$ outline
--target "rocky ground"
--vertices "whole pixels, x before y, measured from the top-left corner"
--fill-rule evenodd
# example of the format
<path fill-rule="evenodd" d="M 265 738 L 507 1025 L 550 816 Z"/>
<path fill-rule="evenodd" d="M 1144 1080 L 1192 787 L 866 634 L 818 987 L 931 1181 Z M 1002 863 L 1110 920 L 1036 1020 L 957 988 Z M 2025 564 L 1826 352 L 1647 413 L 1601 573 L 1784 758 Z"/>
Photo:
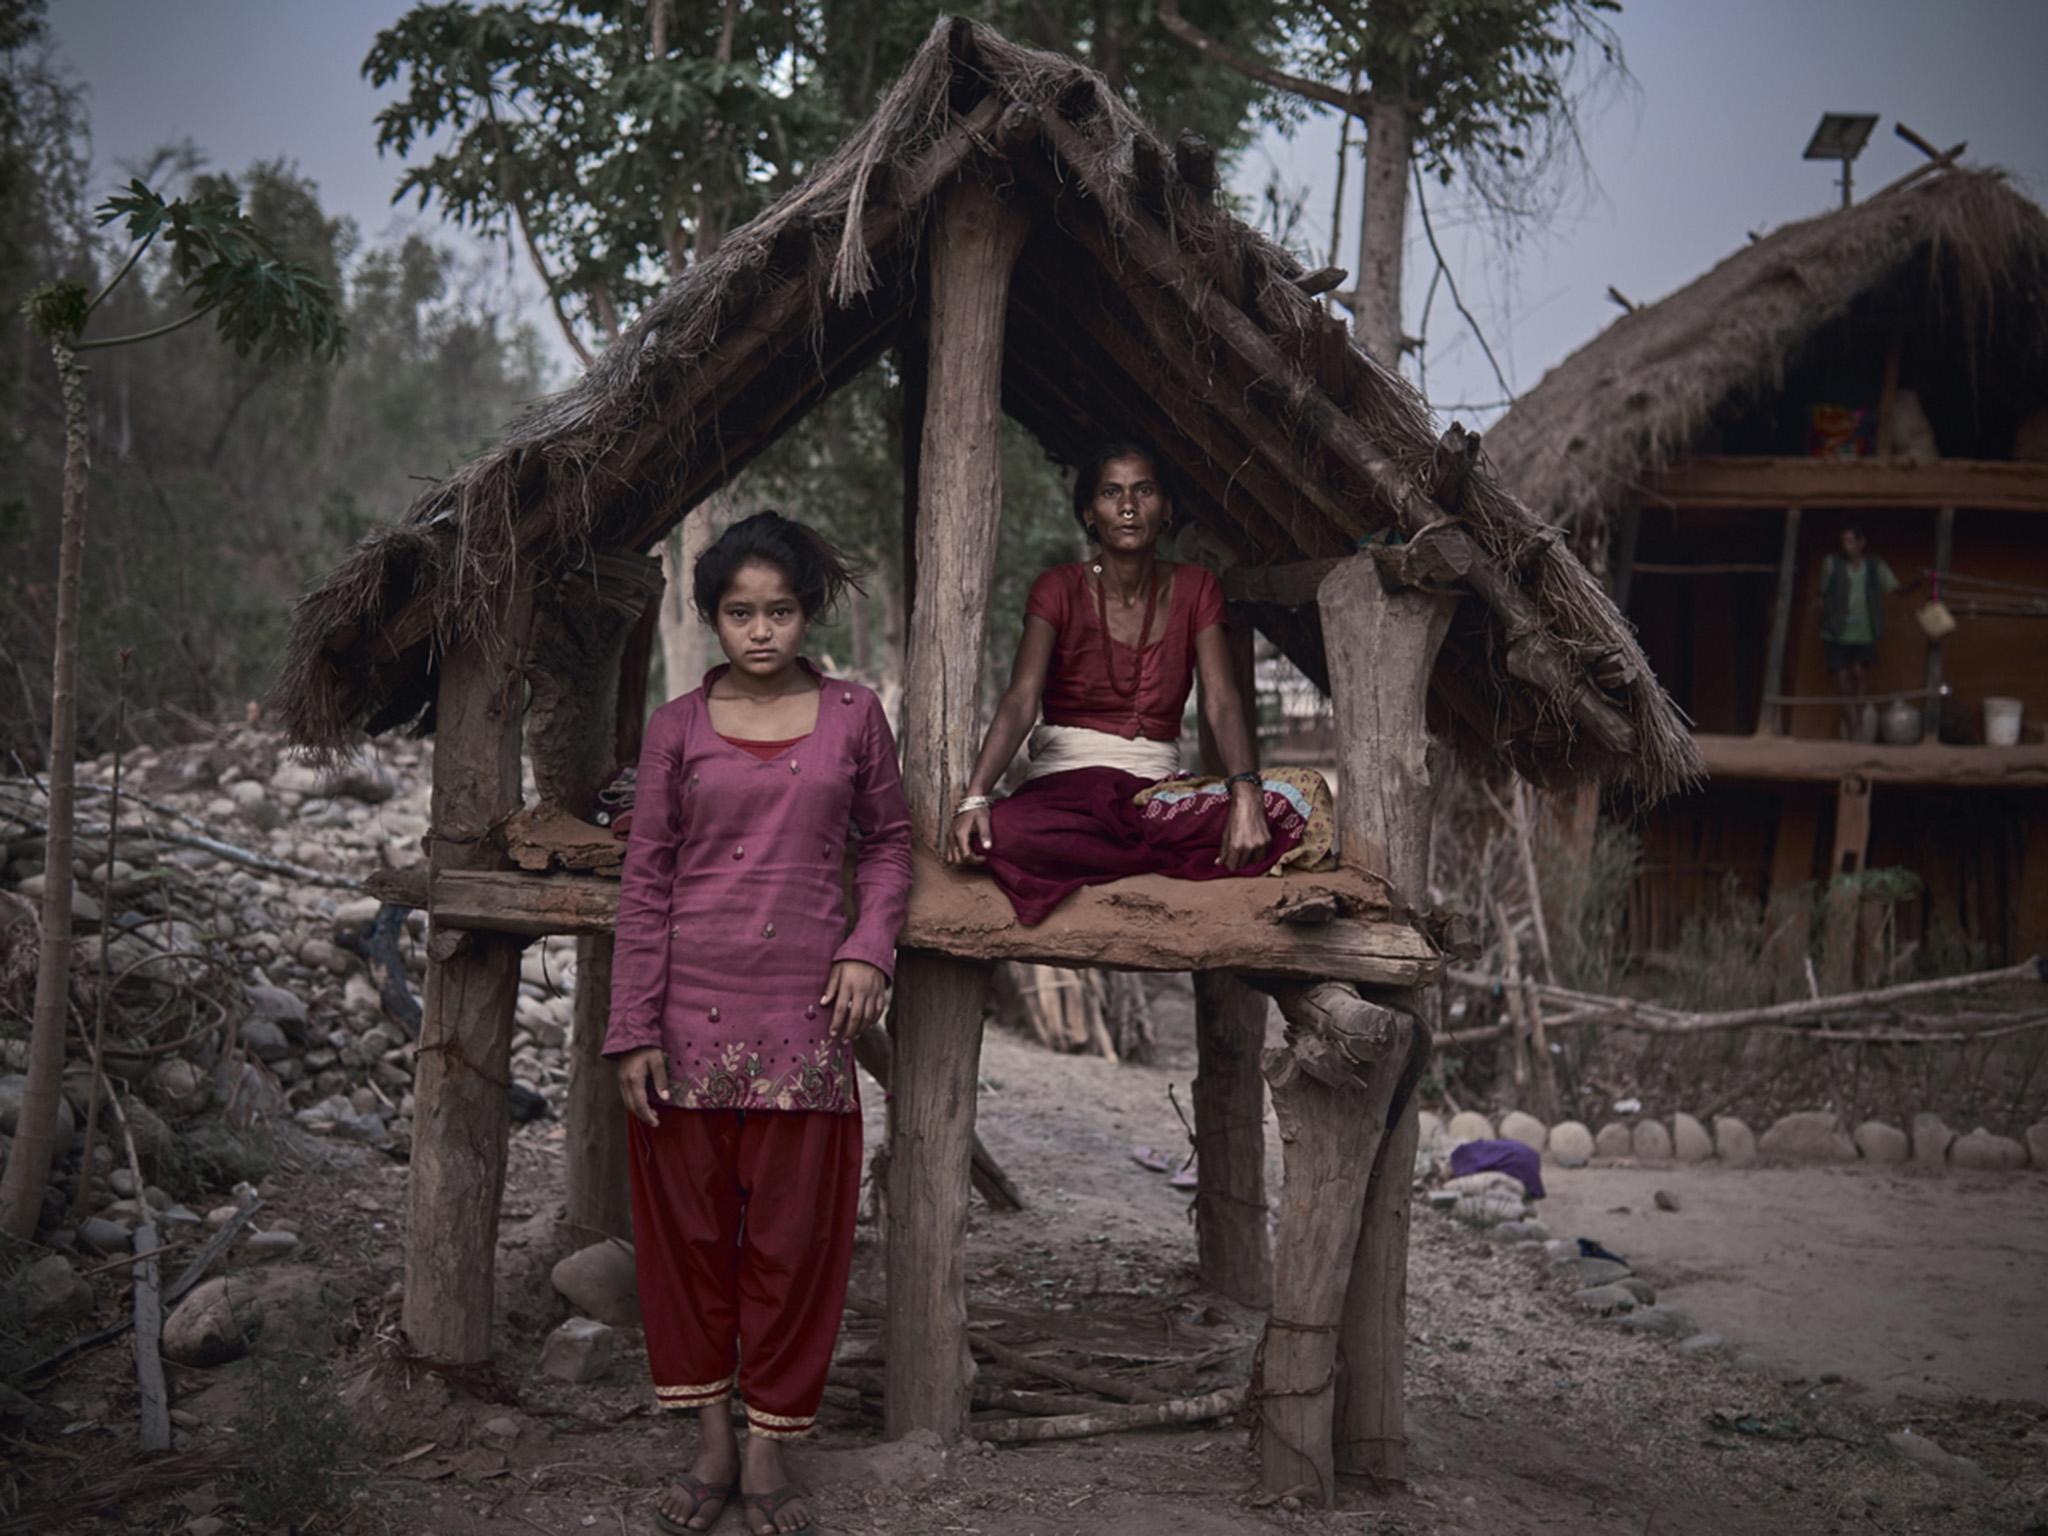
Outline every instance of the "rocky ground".
<path fill-rule="evenodd" d="M 648 1531 L 653 1493 L 689 1453 L 688 1430 L 653 1413 L 630 1305 L 596 1259 L 581 1283 L 558 1266 L 580 1243 L 562 1227 L 560 1150 L 571 947 L 536 944 L 527 955 L 514 1057 L 528 1118 L 516 1127 L 500 1249 L 495 1371 L 446 1378 L 411 1365 L 398 1339 L 411 1038 L 346 940 L 376 915 L 347 885 L 367 867 L 416 861 L 426 821 L 420 754 L 403 746 L 344 776 L 321 776 L 281 759 L 274 737 L 239 730 L 203 747 L 129 758 L 123 778 L 149 823 L 189 841 L 91 852 L 78 991 L 83 1019 L 96 1002 L 102 912 L 114 987 L 107 1056 L 138 1144 L 139 1186 L 111 1119 L 87 1164 L 76 1138 L 87 1079 L 67 1080 L 73 1123 L 39 1244 L 4 1256 L 14 1277 L 0 1321 L 0 1536 L 12 1531 Z M 1411 1488 L 1349 1491 L 1333 1513 L 1255 1498 L 1248 1427 L 1237 1421 L 1011 1449 L 882 1443 L 865 1380 L 880 1346 L 870 1309 L 882 1286 L 872 1227 L 863 1227 L 840 1379 L 801 1467 L 831 1531 L 1065 1536 L 1104 1528 L 1160 1536 L 1275 1529 L 1406 1532 L 1966 1532 L 2048 1529 L 2048 1393 L 1991 1391 L 2003 1378 L 1922 1372 L 1933 1380 L 1890 1381 L 1867 1355 L 1789 1349 L 1785 1331 L 1743 1325 L 1742 1295 L 1775 1314 L 1885 1330 L 1898 1355 L 1950 1352 L 1955 1341 L 1911 1303 L 1872 1316 L 1833 1302 L 1871 1283 L 1905 1288 L 1918 1252 L 1961 1311 L 1998 1320 L 2014 1357 L 2043 1348 L 2033 1242 L 2048 1184 L 2040 1175 L 1833 1168 L 1647 1170 L 1631 1160 L 1550 1174 L 1553 1200 L 1530 1218 L 1517 1196 L 1434 1208 L 1419 1188 L 1411 1272 Z M 1198 1291 L 1186 1197 L 1130 1158 L 1134 1144 L 1178 1150 L 1193 1061 L 1185 986 L 1159 993 L 1159 1055 L 1142 1067 L 1058 1056 L 994 1033 L 983 1056 L 982 1135 L 1029 1201 L 1022 1214 L 974 1213 L 969 1255 L 976 1325 L 1168 1371 L 1191 1393 L 1245 1380 L 1259 1320 Z M 176 1447 L 168 1457 L 137 1457 L 135 1362 L 118 1337 L 45 1372 L 37 1363 L 129 1315 L 132 1233 L 146 1214 L 156 1222 L 166 1285 L 224 1228 L 227 1249 L 171 1313 L 164 1337 Z M 38 869 L 34 789 L 0 790 L 0 979 Z M 1826 1219 L 1844 1204 L 1840 1180 L 1914 1180 L 1909 1234 L 1870 1272 L 1865 1230 Z M 1769 1222 L 1744 1223 L 1738 1180 L 1769 1174 Z M 1675 1194 L 1679 1210 L 1642 1225 L 1637 1177 Z M 1581 1234 L 1627 1257 L 1617 1272 L 1583 1262 Z M 1784 1273 L 1787 1230 L 1807 1233 L 1798 1273 Z M 190 844 L 197 837 L 229 842 L 272 867 Z M 879 1141 L 879 1094 L 869 1095 L 869 1145 Z M 417 931 L 399 946 L 417 982 Z"/>

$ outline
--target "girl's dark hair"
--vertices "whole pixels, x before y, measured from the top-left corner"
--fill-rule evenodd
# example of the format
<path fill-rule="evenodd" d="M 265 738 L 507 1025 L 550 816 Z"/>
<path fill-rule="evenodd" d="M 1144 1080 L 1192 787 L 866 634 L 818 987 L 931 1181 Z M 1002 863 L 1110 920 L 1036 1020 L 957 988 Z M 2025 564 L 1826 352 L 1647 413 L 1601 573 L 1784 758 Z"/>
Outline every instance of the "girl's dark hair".
<path fill-rule="evenodd" d="M 1177 486 L 1165 461 L 1147 444 L 1133 440 L 1111 439 L 1096 444 L 1077 466 L 1072 491 L 1073 513 L 1085 533 L 1089 531 L 1088 513 L 1105 468 L 1113 461 L 1128 458 L 1143 459 L 1151 466 L 1154 478 L 1171 505 L 1172 514 L 1167 526 L 1170 530 L 1180 527 L 1181 502 Z"/>
<path fill-rule="evenodd" d="M 698 615 L 707 623 L 715 623 L 719 604 L 743 565 L 758 561 L 780 570 L 792 588 L 808 620 L 837 603 L 849 589 L 862 591 L 859 566 L 813 528 L 768 509 L 733 524 L 700 556 L 695 564 L 692 596 Z"/>

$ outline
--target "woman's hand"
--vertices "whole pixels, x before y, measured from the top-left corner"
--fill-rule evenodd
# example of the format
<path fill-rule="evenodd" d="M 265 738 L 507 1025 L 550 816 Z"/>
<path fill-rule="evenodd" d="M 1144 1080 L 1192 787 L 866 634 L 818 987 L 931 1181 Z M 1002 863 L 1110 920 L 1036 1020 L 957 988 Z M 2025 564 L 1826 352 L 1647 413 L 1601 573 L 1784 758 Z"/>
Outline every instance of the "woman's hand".
<path fill-rule="evenodd" d="M 832 965 L 828 985 L 819 1005 L 832 1008 L 831 1036 L 851 1041 L 882 1016 L 887 1002 L 890 983 L 884 973 L 873 965 L 857 960 L 841 960 Z"/>
<path fill-rule="evenodd" d="M 626 1054 L 618 1059 L 618 1075 L 622 1097 L 629 1114 L 651 1128 L 659 1128 L 659 1118 L 653 1100 L 669 1103 L 671 1096 L 667 1076 L 665 1055 L 661 1046 L 648 1046 Z"/>
<path fill-rule="evenodd" d="M 992 820 L 990 810 L 984 807 L 968 811 L 955 817 L 951 825 L 945 851 L 946 862 L 954 864 L 966 863 L 979 865 L 986 862 L 986 853 L 993 848 Z"/>
<path fill-rule="evenodd" d="M 1219 854 L 1219 863 L 1228 869 L 1236 870 L 1257 862 L 1266 852 L 1272 839 L 1264 814 L 1262 789 L 1248 784 L 1233 784 L 1231 788 L 1231 807 Z"/>

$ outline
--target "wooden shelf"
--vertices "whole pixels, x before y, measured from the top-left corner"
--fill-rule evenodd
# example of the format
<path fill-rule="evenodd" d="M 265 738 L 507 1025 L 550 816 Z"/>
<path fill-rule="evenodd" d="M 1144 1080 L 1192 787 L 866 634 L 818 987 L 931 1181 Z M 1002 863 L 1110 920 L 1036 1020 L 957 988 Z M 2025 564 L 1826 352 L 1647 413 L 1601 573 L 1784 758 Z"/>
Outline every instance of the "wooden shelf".
<path fill-rule="evenodd" d="M 1863 508 L 1955 508 L 2048 513 L 2048 463 L 1949 459 L 1922 464 L 1870 458 L 1839 460 L 1794 457 L 1702 456 L 1678 461 L 1646 483 L 1645 502 L 1684 508 L 1854 509 Z"/>
<path fill-rule="evenodd" d="M 1164 971 L 1218 970 L 1303 980 L 1329 979 L 1389 987 L 1423 986 L 1437 979 L 1442 959 L 1425 934 L 1391 915 L 1377 884 L 1354 870 L 1197 882 L 1145 875 L 1077 892 L 1039 927 L 1022 927 L 994 883 L 982 874 L 956 870 L 920 852 L 902 947 L 974 959 Z M 609 932 L 616 918 L 618 880 L 592 875 L 542 875 L 512 871 L 446 871 L 433 883 L 431 909 L 439 924 L 531 936 Z M 425 871 L 419 869 L 373 875 L 364 888 L 382 898 L 422 907 L 429 905 Z"/>
<path fill-rule="evenodd" d="M 1834 783 L 1851 776 L 1873 782 L 1981 787 L 2048 788 L 2048 745 L 2029 744 L 2012 747 L 1954 746 L 1936 743 L 1901 746 L 1784 737 L 1700 734 L 1695 737 L 1710 779 Z"/>

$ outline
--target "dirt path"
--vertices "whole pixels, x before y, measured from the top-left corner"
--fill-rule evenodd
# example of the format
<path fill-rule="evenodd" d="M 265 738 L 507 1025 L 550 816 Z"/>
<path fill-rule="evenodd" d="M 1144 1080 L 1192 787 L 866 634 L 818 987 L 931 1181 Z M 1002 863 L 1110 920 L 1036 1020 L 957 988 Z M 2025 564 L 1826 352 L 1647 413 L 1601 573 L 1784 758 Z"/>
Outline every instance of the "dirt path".
<path fill-rule="evenodd" d="M 1831 1167 L 1725 1169 L 1711 1164 L 1656 1168 L 1547 1169 L 1543 1218 L 1560 1237 L 1591 1236 L 1622 1255 L 1657 1286 L 1660 1301 L 1687 1310 L 1699 1324 L 1800 1377 L 1838 1373 L 1881 1394 L 2048 1401 L 2048 1310 L 2041 1303 L 2048 1272 L 2048 1175 L 1947 1174 Z M 1677 1197 L 1677 1213 L 1657 1209 L 1652 1196 L 1660 1189 Z"/>

